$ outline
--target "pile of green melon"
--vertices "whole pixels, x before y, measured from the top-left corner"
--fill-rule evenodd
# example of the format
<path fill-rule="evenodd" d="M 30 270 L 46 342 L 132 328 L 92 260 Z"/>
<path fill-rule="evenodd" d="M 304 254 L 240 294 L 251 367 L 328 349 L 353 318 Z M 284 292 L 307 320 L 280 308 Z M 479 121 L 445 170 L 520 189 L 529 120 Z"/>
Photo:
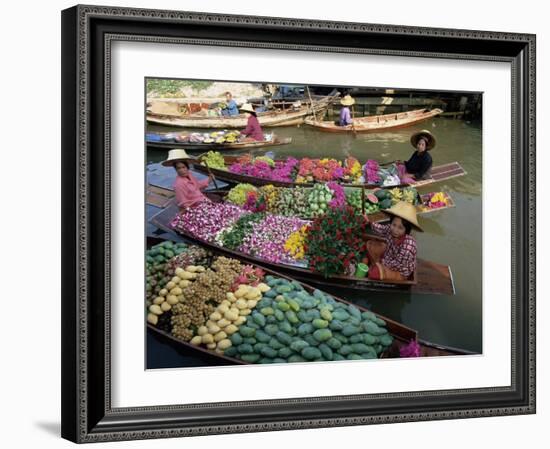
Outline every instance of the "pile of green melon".
<path fill-rule="evenodd" d="M 393 342 L 393 338 L 388 332 L 384 321 L 371 312 L 363 312 L 355 306 L 337 301 L 326 293 L 316 290 L 309 294 L 298 282 L 266 275 L 265 281 L 271 288 L 263 296 L 247 319 L 230 338 L 232 344 L 223 354 L 251 363 L 290 363 L 297 362 L 372 359 L 378 358 Z"/>

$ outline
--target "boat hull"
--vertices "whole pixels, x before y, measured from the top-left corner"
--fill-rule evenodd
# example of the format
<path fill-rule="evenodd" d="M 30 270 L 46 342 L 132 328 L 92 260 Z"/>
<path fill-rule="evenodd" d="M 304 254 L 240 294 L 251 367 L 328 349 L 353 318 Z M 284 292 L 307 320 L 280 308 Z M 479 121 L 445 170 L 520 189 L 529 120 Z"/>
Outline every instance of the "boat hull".
<path fill-rule="evenodd" d="M 212 151 L 224 152 L 231 151 L 236 151 L 260 149 L 267 147 L 286 145 L 292 143 L 292 138 L 279 138 L 277 137 L 268 141 L 246 142 L 226 143 L 222 144 L 210 143 L 202 143 L 166 142 L 147 142 L 147 150 L 162 150 L 167 151 L 176 148 L 181 148 L 190 151 L 199 151 L 203 152 Z"/>
<path fill-rule="evenodd" d="M 152 124 L 172 127 L 193 128 L 211 128 L 224 129 L 245 128 L 247 124 L 247 119 L 243 114 L 233 117 L 186 116 L 171 116 L 147 113 L 147 122 Z M 314 106 L 305 105 L 297 109 L 280 110 L 257 113 L 257 117 L 259 122 L 262 127 L 267 127 L 290 126 L 303 123 L 308 115 L 323 115 L 336 96 L 330 96 L 314 102 Z"/>
<path fill-rule="evenodd" d="M 401 113 L 373 116 L 358 118 L 354 119 L 354 124 L 346 126 L 339 126 L 333 121 L 319 121 L 309 118 L 305 120 L 306 124 L 314 127 L 319 130 L 327 132 L 344 133 L 359 133 L 378 132 L 406 127 L 432 118 L 443 112 L 440 108 L 429 111 L 422 109 Z"/>
<path fill-rule="evenodd" d="M 284 264 L 277 264 L 243 253 L 227 249 L 198 238 L 187 232 L 178 231 L 178 233 L 190 241 L 214 251 L 220 252 L 232 257 L 265 267 L 301 281 L 313 283 L 320 285 L 360 291 L 372 291 L 439 294 L 451 295 L 455 294 L 454 284 L 450 267 L 421 259 L 417 259 L 417 268 L 412 279 L 400 281 L 381 281 L 344 276 L 325 277 L 321 274 L 305 268 Z M 172 203 L 151 218 L 150 223 L 167 232 L 175 232 L 169 224 L 179 211 L 176 205 Z M 382 240 L 380 237 L 373 235 L 369 237 L 378 240 Z"/>

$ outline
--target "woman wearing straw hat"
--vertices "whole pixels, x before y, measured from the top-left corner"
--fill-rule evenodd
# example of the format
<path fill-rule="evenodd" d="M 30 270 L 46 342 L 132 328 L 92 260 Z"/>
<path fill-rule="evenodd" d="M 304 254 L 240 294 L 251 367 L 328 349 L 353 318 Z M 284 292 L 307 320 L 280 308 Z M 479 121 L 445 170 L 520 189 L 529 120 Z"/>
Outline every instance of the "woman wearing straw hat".
<path fill-rule="evenodd" d="M 415 150 L 415 151 L 407 161 L 403 163 L 398 161 L 396 164 L 399 172 L 399 176 L 403 184 L 410 184 L 422 179 L 429 174 L 433 162 L 429 151 L 435 147 L 436 143 L 435 137 L 427 130 L 422 130 L 412 135 L 410 141 Z"/>
<path fill-rule="evenodd" d="M 181 149 L 174 149 L 169 151 L 168 159 L 162 162 L 162 166 L 173 166 L 177 172 L 177 176 L 173 185 L 175 192 L 177 205 L 181 208 L 188 208 L 193 207 L 203 201 L 209 201 L 201 190 L 207 187 L 210 181 L 211 177 L 202 181 L 197 180 L 189 170 L 189 161 L 194 159 L 187 154 L 185 150 Z"/>
<path fill-rule="evenodd" d="M 422 229 L 418 224 L 415 207 L 407 202 L 400 201 L 384 212 L 390 215 L 390 224 L 372 223 L 370 225 L 375 234 L 385 238 L 385 242 L 369 240 L 367 246 L 369 265 L 368 277 L 372 279 L 387 280 L 406 280 L 412 275 L 416 268 L 417 245 L 416 240 L 410 233 L 413 228 L 423 233 Z"/>
<path fill-rule="evenodd" d="M 355 100 L 349 95 L 347 95 L 342 98 L 340 102 L 343 107 L 340 112 L 339 121 L 339 126 L 347 126 L 353 123 L 350 110 L 350 106 L 354 104 Z"/>
<path fill-rule="evenodd" d="M 239 109 L 244 112 L 247 119 L 247 125 L 245 129 L 241 132 L 241 135 L 245 136 L 244 141 L 265 141 L 263 131 L 257 118 L 256 112 L 251 104 L 246 103 Z"/>

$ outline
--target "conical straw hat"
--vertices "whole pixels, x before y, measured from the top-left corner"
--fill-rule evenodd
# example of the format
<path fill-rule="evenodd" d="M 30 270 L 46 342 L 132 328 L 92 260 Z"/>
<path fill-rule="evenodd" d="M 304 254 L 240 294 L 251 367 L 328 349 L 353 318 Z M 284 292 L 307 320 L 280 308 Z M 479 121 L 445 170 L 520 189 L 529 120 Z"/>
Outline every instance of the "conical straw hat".
<path fill-rule="evenodd" d="M 424 232 L 418 223 L 417 218 L 416 210 L 415 206 L 408 202 L 400 201 L 388 209 L 383 211 L 388 214 L 399 217 L 407 221 L 416 229 L 421 232 Z"/>
<path fill-rule="evenodd" d="M 179 161 L 194 160 L 194 158 L 187 154 L 185 150 L 183 149 L 173 149 L 169 151 L 168 158 L 164 161 L 162 163 L 163 166 L 172 166 L 177 162 Z"/>
<path fill-rule="evenodd" d="M 239 109 L 242 111 L 246 112 L 255 113 L 255 111 L 252 105 L 248 103 L 244 103 Z"/>
<path fill-rule="evenodd" d="M 435 147 L 436 143 L 436 139 L 430 131 L 424 129 L 412 135 L 410 141 L 413 147 L 416 148 L 418 141 L 421 137 L 423 137 L 427 140 L 426 149 L 430 150 Z"/>
<path fill-rule="evenodd" d="M 355 104 L 355 100 L 349 95 L 345 95 L 341 100 L 340 103 L 345 106 L 349 106 Z"/>

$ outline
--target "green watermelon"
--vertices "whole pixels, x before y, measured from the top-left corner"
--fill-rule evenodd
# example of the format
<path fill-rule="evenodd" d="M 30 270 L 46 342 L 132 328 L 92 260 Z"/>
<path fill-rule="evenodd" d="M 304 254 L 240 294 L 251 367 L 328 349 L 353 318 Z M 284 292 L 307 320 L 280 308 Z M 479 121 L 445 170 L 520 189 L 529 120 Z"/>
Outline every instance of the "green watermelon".
<path fill-rule="evenodd" d="M 392 202 L 391 199 L 383 199 L 379 204 L 381 209 L 388 209 L 392 206 Z"/>
<path fill-rule="evenodd" d="M 389 192 L 383 189 L 379 189 L 379 190 L 374 191 L 374 195 L 378 198 L 377 199 L 381 201 L 387 199 L 388 197 Z"/>

